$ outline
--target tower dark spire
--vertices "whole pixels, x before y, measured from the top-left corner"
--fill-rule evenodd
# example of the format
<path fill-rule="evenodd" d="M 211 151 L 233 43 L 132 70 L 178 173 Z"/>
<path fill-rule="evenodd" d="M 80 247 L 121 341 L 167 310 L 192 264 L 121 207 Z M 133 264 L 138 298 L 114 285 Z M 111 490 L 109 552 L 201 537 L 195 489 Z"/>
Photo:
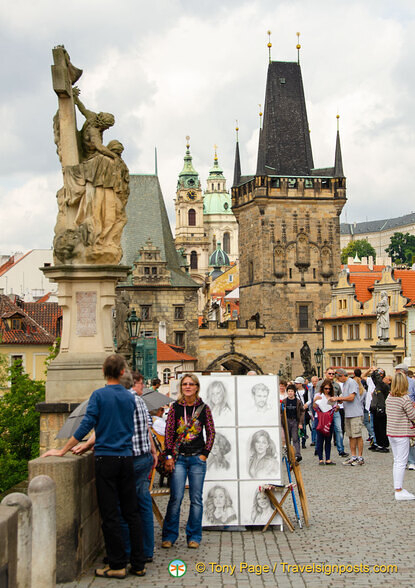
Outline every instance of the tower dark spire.
<path fill-rule="evenodd" d="M 238 136 L 239 128 L 237 124 L 235 131 L 236 129 L 236 147 L 235 152 L 234 173 L 233 186 L 237 186 L 239 184 L 241 176 L 240 151 L 239 153 L 239 138 Z"/>
<path fill-rule="evenodd" d="M 338 124 L 336 140 L 335 158 L 334 171 L 334 177 L 339 178 L 344 176 L 342 160 L 341 146 L 340 142 L 339 123 L 339 115 L 337 115 L 337 124 Z"/>
<path fill-rule="evenodd" d="M 291 62 L 270 62 L 268 70 L 263 125 L 260 135 L 257 165 L 257 175 L 260 171 L 268 175 L 310 175 L 312 167 L 314 168 L 301 71 L 299 64 Z"/>

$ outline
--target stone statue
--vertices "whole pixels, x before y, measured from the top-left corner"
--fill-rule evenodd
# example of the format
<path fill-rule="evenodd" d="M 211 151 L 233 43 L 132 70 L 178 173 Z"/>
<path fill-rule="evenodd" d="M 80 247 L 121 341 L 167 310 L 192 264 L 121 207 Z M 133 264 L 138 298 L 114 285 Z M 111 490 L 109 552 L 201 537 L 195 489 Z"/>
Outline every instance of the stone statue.
<path fill-rule="evenodd" d="M 387 342 L 389 339 L 389 328 L 390 324 L 389 313 L 389 306 L 388 299 L 386 291 L 382 291 L 380 299 L 376 306 L 377 326 L 377 335 L 380 342 Z"/>
<path fill-rule="evenodd" d="M 311 377 L 312 374 L 313 376 L 313 370 L 311 362 L 311 351 L 307 341 L 303 341 L 303 345 L 301 349 L 300 350 L 300 355 L 302 364 L 304 369 L 303 373 L 304 377 Z"/>
<path fill-rule="evenodd" d="M 119 141 L 113 140 L 106 147 L 103 143 L 103 132 L 114 125 L 114 115 L 102 112 L 96 113 L 86 108 L 79 98 L 79 88 L 72 86 L 82 73 L 71 64 L 69 56 L 63 46 L 58 46 L 53 51 L 55 65 L 52 67 L 53 87 L 59 98 L 59 107 L 53 121 L 54 137 L 63 172 L 64 186 L 57 192 L 58 214 L 55 228 L 54 249 L 55 263 L 70 264 L 118 264 L 122 258 L 121 237 L 126 220 L 125 208 L 129 193 L 129 174 L 128 169 L 121 156 L 124 148 Z M 85 118 L 82 129 L 78 132 L 76 123 L 75 105 Z"/>
<path fill-rule="evenodd" d="M 116 299 L 115 312 L 115 334 L 117 342 L 117 352 L 129 352 L 129 336 L 127 326 L 125 322 L 129 315 L 129 304 L 130 300 L 127 291 L 122 291 Z"/>

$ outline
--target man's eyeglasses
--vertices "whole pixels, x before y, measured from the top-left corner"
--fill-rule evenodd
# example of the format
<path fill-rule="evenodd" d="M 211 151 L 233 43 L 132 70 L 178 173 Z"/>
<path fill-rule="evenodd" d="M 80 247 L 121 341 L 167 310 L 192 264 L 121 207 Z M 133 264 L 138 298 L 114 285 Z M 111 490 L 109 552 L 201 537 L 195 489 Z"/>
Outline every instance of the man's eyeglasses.
<path fill-rule="evenodd" d="M 335 374 L 334 372 L 327 372 L 327 375 L 332 376 L 336 375 Z"/>

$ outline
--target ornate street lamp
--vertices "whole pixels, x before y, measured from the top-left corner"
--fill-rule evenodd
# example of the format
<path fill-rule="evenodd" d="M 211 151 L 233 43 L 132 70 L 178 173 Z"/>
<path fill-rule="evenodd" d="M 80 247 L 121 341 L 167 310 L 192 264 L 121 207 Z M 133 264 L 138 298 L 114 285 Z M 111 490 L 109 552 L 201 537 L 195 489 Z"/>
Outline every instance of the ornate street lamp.
<path fill-rule="evenodd" d="M 317 366 L 318 374 L 319 379 L 320 377 L 320 370 L 322 365 L 323 357 L 323 350 L 319 348 L 317 348 L 314 354 L 315 360 Z"/>
<path fill-rule="evenodd" d="M 132 350 L 132 367 L 133 371 L 136 371 L 136 351 L 137 341 L 139 336 L 141 320 L 136 314 L 135 309 L 132 309 L 128 317 L 125 322 L 126 322 L 129 335 L 130 343 Z"/>

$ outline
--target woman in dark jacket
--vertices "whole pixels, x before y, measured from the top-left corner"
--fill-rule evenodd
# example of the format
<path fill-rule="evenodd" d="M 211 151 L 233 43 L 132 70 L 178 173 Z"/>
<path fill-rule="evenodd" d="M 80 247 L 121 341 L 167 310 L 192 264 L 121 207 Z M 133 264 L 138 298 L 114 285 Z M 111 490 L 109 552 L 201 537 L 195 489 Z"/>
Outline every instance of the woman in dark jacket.
<path fill-rule="evenodd" d="M 370 408 L 371 415 L 373 416 L 373 423 L 376 442 L 370 449 L 377 452 L 389 453 L 389 441 L 386 432 L 386 427 L 387 421 L 385 403 L 390 391 L 390 377 L 385 375 L 384 370 L 379 368 L 373 372 L 371 376 L 375 387 L 372 396 L 372 400 Z"/>

